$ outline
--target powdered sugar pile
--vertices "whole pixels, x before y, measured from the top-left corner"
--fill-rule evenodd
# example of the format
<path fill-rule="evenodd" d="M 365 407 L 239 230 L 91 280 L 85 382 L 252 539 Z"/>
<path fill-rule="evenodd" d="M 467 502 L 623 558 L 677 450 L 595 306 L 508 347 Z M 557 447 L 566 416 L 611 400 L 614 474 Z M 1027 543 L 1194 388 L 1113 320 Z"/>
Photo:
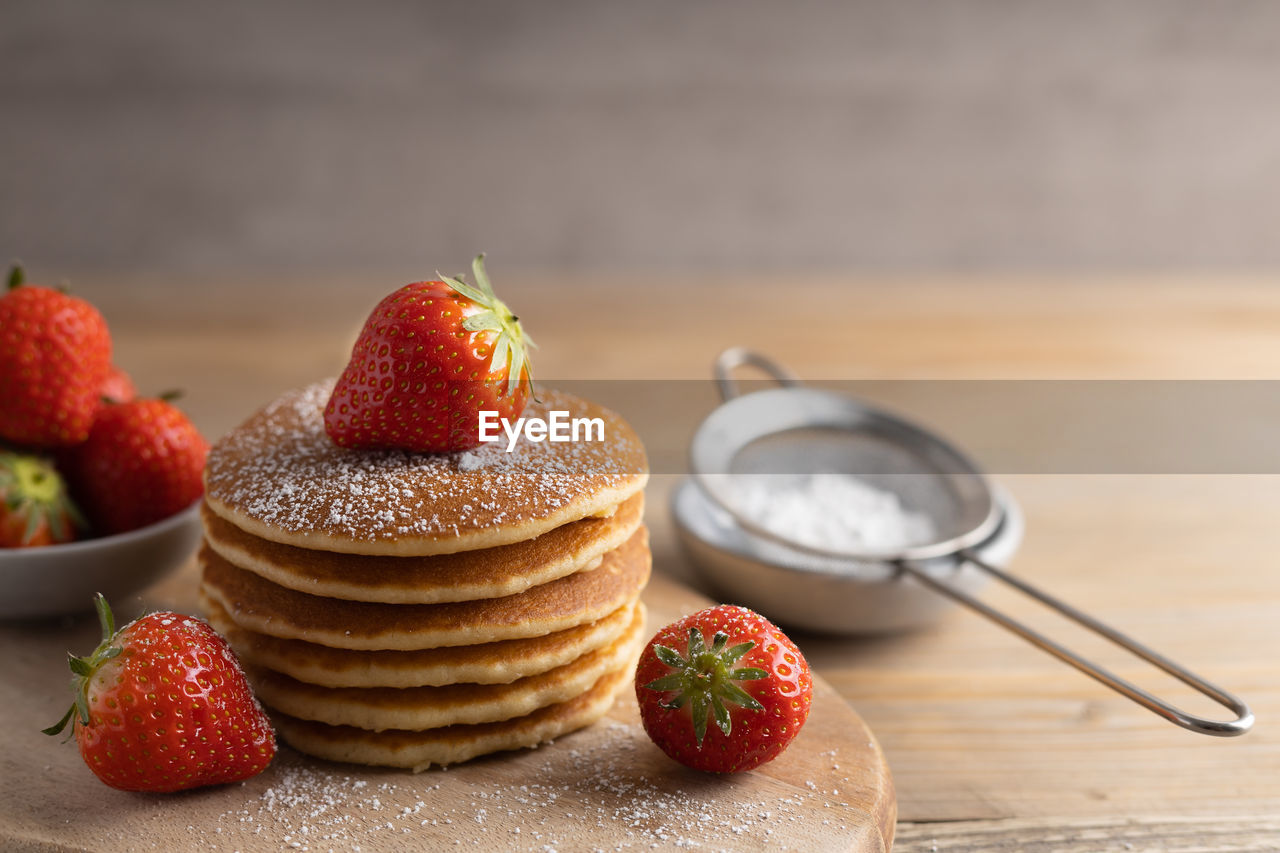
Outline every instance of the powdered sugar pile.
<path fill-rule="evenodd" d="M 810 546 L 834 551 L 871 552 L 888 552 L 931 541 L 936 535 L 935 525 L 927 515 L 905 508 L 897 494 L 877 488 L 854 476 L 834 473 L 799 476 L 769 475 L 745 475 L 734 478 L 735 509 L 767 530 Z"/>

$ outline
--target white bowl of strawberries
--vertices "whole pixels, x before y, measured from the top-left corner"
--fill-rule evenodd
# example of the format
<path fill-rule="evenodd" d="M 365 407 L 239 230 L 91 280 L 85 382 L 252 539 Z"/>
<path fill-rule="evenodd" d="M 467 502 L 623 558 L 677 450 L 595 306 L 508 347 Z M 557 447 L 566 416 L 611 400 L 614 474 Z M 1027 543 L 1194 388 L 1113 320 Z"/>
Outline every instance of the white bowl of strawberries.
<path fill-rule="evenodd" d="M 128 376 L 111 364 L 111 341 L 104 319 L 88 302 L 54 289 L 27 285 L 16 267 L 0 300 L 0 618 L 48 616 L 89 609 L 97 591 L 117 600 L 138 592 L 189 559 L 201 536 L 198 506 L 203 490 L 201 478 L 208 444 L 182 412 L 165 399 L 138 399 Z"/>

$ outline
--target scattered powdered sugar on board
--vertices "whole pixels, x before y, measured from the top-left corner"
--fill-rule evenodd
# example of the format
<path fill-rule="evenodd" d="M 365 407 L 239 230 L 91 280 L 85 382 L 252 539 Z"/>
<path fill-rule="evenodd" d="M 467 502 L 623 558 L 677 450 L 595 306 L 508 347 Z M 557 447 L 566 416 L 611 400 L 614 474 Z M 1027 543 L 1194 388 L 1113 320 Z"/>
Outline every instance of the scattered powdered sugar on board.
<path fill-rule="evenodd" d="M 605 441 L 531 442 L 522 437 L 510 453 L 504 442 L 488 443 L 470 451 L 439 454 L 350 450 L 337 447 L 324 431 L 323 412 L 332 388 L 332 379 L 287 393 L 214 445 L 209 456 L 205 483 L 209 496 L 268 526 L 303 534 L 317 530 L 358 540 L 392 540 L 408 536 L 447 536 L 540 518 L 602 490 L 620 487 L 647 473 L 647 461 L 638 439 L 618 416 L 566 394 L 541 389 L 541 400 L 530 403 L 524 414 L 544 418 L 554 409 L 605 417 Z"/>
<path fill-rule="evenodd" d="M 937 532 L 933 521 L 925 514 L 906 508 L 897 494 L 876 487 L 853 475 L 832 473 L 797 476 L 765 475 L 743 475 L 734 478 L 735 506 L 738 511 L 769 531 L 811 546 L 835 551 L 886 552 L 932 541 Z"/>
<path fill-rule="evenodd" d="M 673 764 L 648 765 L 638 752 L 651 750 L 641 726 L 605 720 L 586 738 L 563 738 L 554 757 L 543 751 L 515 753 L 417 775 L 311 761 L 286 750 L 256 785 L 257 795 L 218 816 L 213 826 L 188 826 L 188 833 L 202 848 L 232 851 L 251 844 L 255 849 L 318 851 L 371 851 L 459 849 L 545 851 L 683 849 L 822 849 L 822 844 L 848 828 L 838 781 L 828 774 L 822 787 L 809 779 L 803 786 L 777 787 L 778 796 L 738 793 L 739 779 L 685 772 Z M 493 762 L 519 761 L 521 782 L 503 781 Z M 836 750 L 821 753 L 836 768 Z"/>
<path fill-rule="evenodd" d="M 575 819 L 603 833 L 611 827 L 625 827 L 626 840 L 601 849 L 698 849 L 717 850 L 740 846 L 749 839 L 775 849 L 814 849 L 799 840 L 807 835 L 811 843 L 823 837 L 815 822 L 830 830 L 849 828 L 840 819 L 822 818 L 815 821 L 815 808 L 848 807 L 848 803 L 831 801 L 824 794 L 838 795 L 838 788 L 827 793 L 810 781 L 804 791 L 793 790 L 779 797 L 734 796 L 735 778 L 687 772 L 688 785 L 672 789 L 668 783 L 637 771 L 642 765 L 636 754 L 640 746 L 649 744 L 641 726 L 612 722 L 603 727 L 608 737 L 585 748 L 568 750 L 569 782 L 558 785 L 539 784 L 521 785 L 504 798 L 533 808 L 531 816 L 567 797 L 573 804 Z M 548 830 L 549 848 L 558 849 L 554 831 Z M 543 766 L 540 778 L 552 778 L 553 766 Z M 794 833 L 798 824 L 806 824 L 807 832 Z M 528 831 L 538 833 L 537 824 Z"/>

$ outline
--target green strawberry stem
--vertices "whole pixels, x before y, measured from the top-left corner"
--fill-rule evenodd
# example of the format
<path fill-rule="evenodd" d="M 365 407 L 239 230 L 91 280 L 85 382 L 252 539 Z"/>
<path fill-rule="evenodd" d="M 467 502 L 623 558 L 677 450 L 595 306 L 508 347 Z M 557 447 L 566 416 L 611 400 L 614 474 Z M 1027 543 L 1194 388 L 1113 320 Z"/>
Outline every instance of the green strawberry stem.
<path fill-rule="evenodd" d="M 0 492 L 9 511 L 25 513 L 26 519 L 22 542 L 30 542 L 42 525 L 47 523 L 56 542 L 64 542 L 70 539 L 72 533 L 67 524 L 68 520 L 78 529 L 84 530 L 88 524 L 67 493 L 64 482 L 54 466 L 41 457 L 0 450 Z"/>
<path fill-rule="evenodd" d="M 527 371 L 532 385 L 532 372 L 528 361 L 527 348 L 536 345 L 522 329 L 518 319 L 496 295 L 484 267 L 484 254 L 479 254 L 473 261 L 473 273 L 478 286 L 467 284 L 459 277 L 438 276 L 455 291 L 473 302 L 483 310 L 464 319 L 462 325 L 467 331 L 497 331 L 489 367 L 490 372 L 507 367 L 507 381 L 505 390 L 500 391 L 500 395 L 514 394 L 520 383 L 521 374 Z"/>
<path fill-rule="evenodd" d="M 68 653 L 68 662 L 73 675 L 71 682 L 74 698 L 74 704 L 55 725 L 42 729 L 43 733 L 53 736 L 61 733 L 71 722 L 71 732 L 74 732 L 73 716 L 81 725 L 88 725 L 90 721 L 87 692 L 90 679 L 103 664 L 121 654 L 123 648 L 112 644 L 115 638 L 115 627 L 113 614 L 104 596 L 99 592 L 94 600 L 104 638 L 90 656 L 81 657 Z"/>
<path fill-rule="evenodd" d="M 7 281 L 7 289 L 12 290 L 22 285 L 25 281 L 25 273 L 23 268 L 20 263 L 15 263 L 10 270 Z"/>
<path fill-rule="evenodd" d="M 732 719 L 725 705 L 727 701 L 759 712 L 764 706 L 734 682 L 764 678 L 768 675 L 763 669 L 752 667 L 732 669 L 733 665 L 754 646 L 754 642 L 745 642 L 726 649 L 729 637 L 724 631 L 716 631 L 710 649 L 705 644 L 702 632 L 696 627 L 690 627 L 687 658 L 667 646 L 655 644 L 653 648 L 657 657 L 674 671 L 645 685 L 645 689 L 676 693 L 673 697 L 660 703 L 665 708 L 676 710 L 688 704 L 699 749 L 705 736 L 709 711 L 713 714 L 717 725 L 725 736 L 731 735 Z"/>

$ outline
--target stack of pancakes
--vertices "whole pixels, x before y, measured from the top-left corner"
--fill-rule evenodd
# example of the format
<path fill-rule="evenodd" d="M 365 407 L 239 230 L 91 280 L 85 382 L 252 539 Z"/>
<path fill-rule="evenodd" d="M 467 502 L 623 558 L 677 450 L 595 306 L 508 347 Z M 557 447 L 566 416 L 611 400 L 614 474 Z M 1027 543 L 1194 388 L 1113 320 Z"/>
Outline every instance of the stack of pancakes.
<path fill-rule="evenodd" d="M 520 443 L 509 453 L 505 441 L 455 455 L 351 450 L 336 447 L 323 431 L 323 412 L 332 384 L 321 383 L 283 396 L 214 445 L 206 467 L 205 540 L 200 552 L 202 605 L 211 623 L 230 640 L 283 739 L 301 751 L 334 760 L 420 769 L 462 761 L 488 752 L 534 746 L 599 719 L 627 683 L 645 635 L 640 594 L 649 576 L 650 556 L 642 515 L 648 461 L 631 427 L 612 412 L 562 392 L 544 391 L 524 415 L 546 418 L 552 410 L 604 421 L 603 441 Z"/>

